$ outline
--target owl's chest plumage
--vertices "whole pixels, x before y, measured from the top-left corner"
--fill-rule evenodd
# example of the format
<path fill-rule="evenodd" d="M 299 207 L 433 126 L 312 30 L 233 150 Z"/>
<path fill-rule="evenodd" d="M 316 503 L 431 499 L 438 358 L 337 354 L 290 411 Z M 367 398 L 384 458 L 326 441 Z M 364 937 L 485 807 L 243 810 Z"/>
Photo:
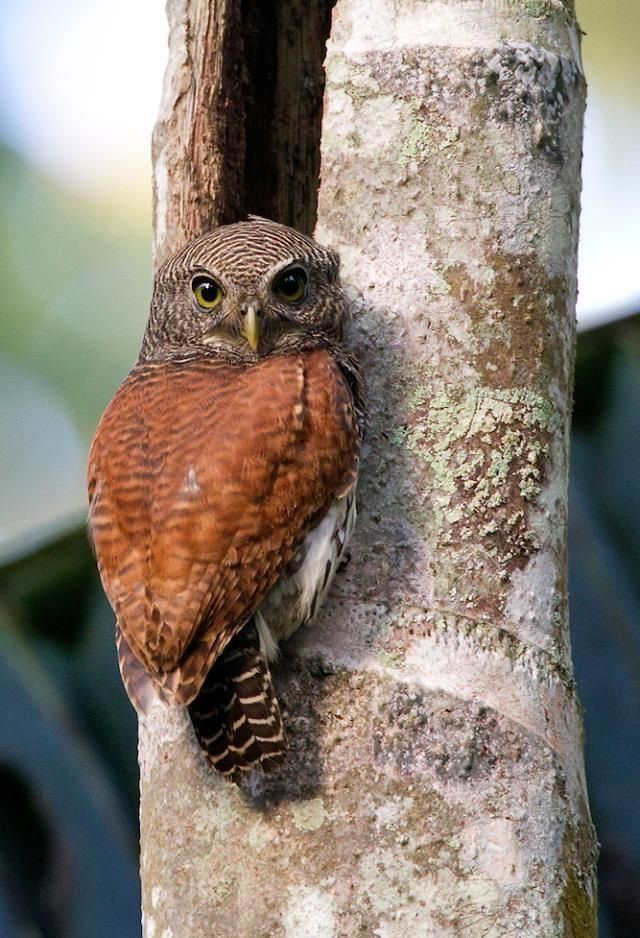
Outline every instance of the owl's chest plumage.
<path fill-rule="evenodd" d="M 259 609 L 274 636 L 282 637 L 315 612 L 333 576 L 353 524 L 359 438 L 352 393 L 342 371 L 327 350 L 267 358 L 248 368 L 205 359 L 142 365 L 132 373 L 109 406 L 98 429 L 90 455 L 90 524 L 104 588 L 115 610 L 124 648 L 132 667 L 140 665 L 166 700 L 187 704 L 196 696 L 209 669 L 233 638 Z"/>

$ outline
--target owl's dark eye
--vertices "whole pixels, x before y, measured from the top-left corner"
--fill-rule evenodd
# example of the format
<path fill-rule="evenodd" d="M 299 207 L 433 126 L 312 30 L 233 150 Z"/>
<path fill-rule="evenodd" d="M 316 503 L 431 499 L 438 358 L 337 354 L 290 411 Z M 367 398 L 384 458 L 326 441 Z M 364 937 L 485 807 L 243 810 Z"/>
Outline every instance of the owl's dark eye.
<path fill-rule="evenodd" d="M 281 299 L 288 303 L 296 303 L 305 298 L 308 278 L 304 269 L 300 268 L 291 268 L 281 273 L 275 280 L 273 286 L 274 293 Z"/>
<path fill-rule="evenodd" d="M 222 289 L 218 283 L 210 277 L 205 275 L 201 275 L 194 278 L 191 285 L 196 302 L 199 307 L 204 310 L 210 310 L 217 306 L 221 301 L 223 297 L 223 293 Z"/>

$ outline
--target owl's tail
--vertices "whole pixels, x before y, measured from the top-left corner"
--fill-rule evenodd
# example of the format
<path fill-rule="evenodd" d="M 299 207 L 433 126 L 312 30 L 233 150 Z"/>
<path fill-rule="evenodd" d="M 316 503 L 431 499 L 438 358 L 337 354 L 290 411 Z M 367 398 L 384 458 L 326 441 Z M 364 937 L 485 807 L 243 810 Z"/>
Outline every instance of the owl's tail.
<path fill-rule="evenodd" d="M 239 782 L 243 774 L 258 766 L 266 770 L 273 768 L 287 751 L 287 743 L 279 707 L 274 691 L 267 661 L 261 649 L 257 631 L 252 621 L 235 637 L 209 672 L 200 692 L 188 708 L 198 740 L 213 768 L 229 781 Z"/>

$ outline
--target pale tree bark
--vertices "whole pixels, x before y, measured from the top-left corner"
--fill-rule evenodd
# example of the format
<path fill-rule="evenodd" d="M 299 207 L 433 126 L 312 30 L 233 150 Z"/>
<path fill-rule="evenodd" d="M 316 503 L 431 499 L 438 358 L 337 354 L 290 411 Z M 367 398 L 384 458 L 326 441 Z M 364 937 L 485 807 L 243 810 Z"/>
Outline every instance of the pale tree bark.
<path fill-rule="evenodd" d="M 566 574 L 566 482 L 573 357 L 580 156 L 584 88 L 576 23 L 570 0 L 340 0 L 335 6 L 326 67 L 318 238 L 339 249 L 354 311 L 353 337 L 369 376 L 372 422 L 363 466 L 359 526 L 350 562 L 318 622 L 290 643 L 275 673 L 293 748 L 283 770 L 235 789 L 216 780 L 201 759 L 184 715 L 158 708 L 140 731 L 143 908 L 145 938 L 203 938 L 207 936 L 436 938 L 512 936 L 592 938 L 595 934 L 595 841 L 587 804 L 579 708 L 573 683 L 568 634 Z M 255 205 L 245 151 L 251 130 L 240 139 L 236 207 L 217 212 L 220 182 L 203 192 L 174 160 L 194 119 L 194 59 L 184 55 L 205 4 L 172 3 L 172 53 L 159 133 L 165 133 L 156 170 L 159 257 L 187 236 Z M 314 217 L 314 156 L 296 168 L 287 127 L 270 160 L 276 182 L 262 212 L 307 228 Z M 303 59 L 316 95 L 323 82 L 316 67 L 324 20 L 306 35 L 316 63 L 298 55 L 289 77 L 299 81 Z M 307 102 L 310 117 L 297 142 L 314 147 L 318 112 Z M 295 181 L 296 200 L 276 201 L 287 164 Z M 187 221 L 174 208 L 198 205 Z M 272 98 L 284 94 L 280 75 Z M 288 36 L 301 26 L 293 15 Z"/>

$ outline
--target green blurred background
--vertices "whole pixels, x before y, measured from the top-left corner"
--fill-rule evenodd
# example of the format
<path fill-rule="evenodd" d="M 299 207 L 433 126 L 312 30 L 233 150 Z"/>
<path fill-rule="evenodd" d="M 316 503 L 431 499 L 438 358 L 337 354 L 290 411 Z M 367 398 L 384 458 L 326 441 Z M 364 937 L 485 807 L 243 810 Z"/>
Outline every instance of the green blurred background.
<path fill-rule="evenodd" d="M 151 282 L 149 137 L 159 99 L 166 46 L 164 11 L 160 0 L 24 0 L 20 5 L 0 0 L 0 712 L 0 938 L 127 938 L 140 935 L 137 870 L 137 772 L 134 715 L 121 688 L 115 661 L 112 616 L 104 601 L 84 537 L 84 466 L 87 447 L 100 414 L 135 357 L 146 317 Z M 640 109 L 640 15 L 636 0 L 577 0 L 590 93 L 586 127 L 580 280 L 581 294 L 570 523 L 572 628 L 577 677 L 586 715 L 588 775 L 593 812 L 601 842 L 601 935 L 605 938 L 640 938 L 640 605 L 638 528 L 640 524 Z"/>

